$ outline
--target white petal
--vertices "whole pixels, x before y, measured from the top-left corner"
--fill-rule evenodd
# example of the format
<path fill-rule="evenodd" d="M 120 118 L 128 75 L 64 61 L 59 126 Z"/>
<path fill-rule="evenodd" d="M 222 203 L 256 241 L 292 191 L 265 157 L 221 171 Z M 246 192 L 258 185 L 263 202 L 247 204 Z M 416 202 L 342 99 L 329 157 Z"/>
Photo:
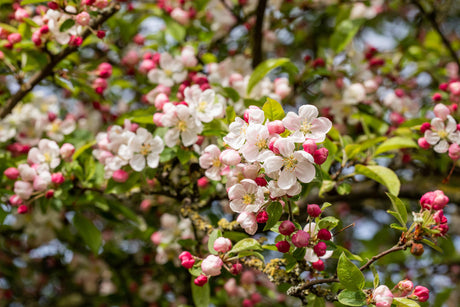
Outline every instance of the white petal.
<path fill-rule="evenodd" d="M 296 176 L 294 172 L 290 170 L 282 170 L 278 179 L 278 186 L 282 189 L 286 190 L 290 188 L 295 184 L 296 180 Z"/>
<path fill-rule="evenodd" d="M 266 173 L 270 173 L 280 170 L 283 165 L 283 159 L 279 156 L 273 156 L 268 158 L 264 161 L 263 165 Z"/>
<path fill-rule="evenodd" d="M 130 165 L 133 169 L 134 170 L 138 172 L 142 171 L 145 167 L 146 163 L 145 158 L 144 156 L 140 154 L 137 154 L 133 156 L 133 157 L 130 161 Z"/>

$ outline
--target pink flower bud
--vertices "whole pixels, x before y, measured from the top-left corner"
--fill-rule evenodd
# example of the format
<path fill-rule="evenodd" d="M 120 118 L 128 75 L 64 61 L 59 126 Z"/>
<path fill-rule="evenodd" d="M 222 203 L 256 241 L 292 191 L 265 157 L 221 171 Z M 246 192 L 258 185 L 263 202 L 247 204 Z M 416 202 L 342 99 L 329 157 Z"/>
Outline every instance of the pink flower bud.
<path fill-rule="evenodd" d="M 317 149 L 317 143 L 310 139 L 307 139 L 303 144 L 303 148 L 305 152 L 310 153 L 312 155 L 314 154 Z"/>
<path fill-rule="evenodd" d="M 441 120 L 446 120 L 448 115 L 450 114 L 450 109 L 445 105 L 441 103 L 435 105 L 433 112 L 434 111 L 436 117 L 443 119 Z"/>
<path fill-rule="evenodd" d="M 139 71 L 144 74 L 146 74 L 151 70 L 157 67 L 154 61 L 149 59 L 145 59 L 147 60 L 143 60 L 139 66 Z"/>
<path fill-rule="evenodd" d="M 460 95 L 460 82 L 453 82 L 449 84 L 449 90 L 453 95 L 458 96 Z"/>
<path fill-rule="evenodd" d="M 425 132 L 426 131 L 430 129 L 431 129 L 431 124 L 428 122 L 426 122 L 422 124 L 420 130 L 423 135 Z"/>
<path fill-rule="evenodd" d="M 219 237 L 214 241 L 214 245 L 213 246 L 216 251 L 221 253 L 225 253 L 232 249 L 232 242 L 227 238 L 223 237 Z"/>
<path fill-rule="evenodd" d="M 443 224 L 447 223 L 447 218 L 444 216 L 443 211 L 444 210 L 438 210 L 433 214 L 433 218 L 436 223 L 439 224 Z"/>
<path fill-rule="evenodd" d="M 20 214 L 24 214 L 28 212 L 28 207 L 25 205 L 20 205 L 17 210 L 17 213 Z"/>
<path fill-rule="evenodd" d="M 251 296 L 251 302 L 254 304 L 260 303 L 262 301 L 262 297 L 259 293 L 255 292 L 257 293 L 253 293 Z"/>
<path fill-rule="evenodd" d="M 58 172 L 59 173 L 55 173 L 51 175 L 51 181 L 56 184 L 58 185 L 62 184 L 65 180 L 65 179 L 62 173 Z"/>
<path fill-rule="evenodd" d="M 98 66 L 97 72 L 99 77 L 104 78 L 109 78 L 112 74 L 112 66 L 110 63 L 104 62 Z"/>
<path fill-rule="evenodd" d="M 434 95 L 433 93 L 432 100 L 436 102 L 443 100 L 442 99 L 442 95 L 439 93 L 435 93 Z"/>
<path fill-rule="evenodd" d="M 22 22 L 25 18 L 29 18 L 29 13 L 24 9 L 19 7 L 19 8 L 16 9 L 14 16 L 14 18 L 18 21 Z"/>
<path fill-rule="evenodd" d="M 318 232 L 317 236 L 320 240 L 324 240 L 327 241 L 331 239 L 332 237 L 332 236 L 329 230 L 327 229 L 320 229 Z"/>
<path fill-rule="evenodd" d="M 202 177 L 198 179 L 197 182 L 198 187 L 202 188 L 206 188 L 207 187 L 209 183 L 209 179 L 206 177 Z"/>
<path fill-rule="evenodd" d="M 405 95 L 404 90 L 400 89 L 395 89 L 395 95 L 400 98 L 404 96 Z"/>
<path fill-rule="evenodd" d="M 17 195 L 12 195 L 9 199 L 10 204 L 14 206 L 17 206 L 22 204 L 23 202 L 21 198 Z"/>
<path fill-rule="evenodd" d="M 449 198 L 440 190 L 437 190 L 433 192 L 432 206 L 434 210 L 440 210 L 444 208 L 448 203 L 449 202 Z"/>
<path fill-rule="evenodd" d="M 155 113 L 153 116 L 153 122 L 156 126 L 160 127 L 164 126 L 162 124 L 162 120 L 163 114 L 161 113 Z"/>
<path fill-rule="evenodd" d="M 421 302 L 426 302 L 429 298 L 429 291 L 426 287 L 420 286 L 416 286 L 413 293 L 409 298 L 414 298 Z"/>
<path fill-rule="evenodd" d="M 181 261 L 185 259 L 189 259 L 193 258 L 193 257 L 190 252 L 186 251 L 185 251 L 181 253 L 178 257 Z"/>
<path fill-rule="evenodd" d="M 239 153 L 236 150 L 232 149 L 226 149 L 220 154 L 219 158 L 222 163 L 226 165 L 233 166 L 234 166 L 240 163 L 241 161 L 241 157 Z"/>
<path fill-rule="evenodd" d="M 268 146 L 271 151 L 276 154 L 280 154 L 280 152 L 277 146 L 276 145 L 276 141 L 279 139 L 275 137 L 273 137 L 270 141 Z"/>
<path fill-rule="evenodd" d="M 76 23 L 82 26 L 86 26 L 89 25 L 90 21 L 90 14 L 85 11 L 84 11 L 80 13 L 76 16 Z"/>
<path fill-rule="evenodd" d="M 284 253 L 285 253 L 289 252 L 290 246 L 289 242 L 287 241 L 280 241 L 275 244 L 279 252 Z"/>
<path fill-rule="evenodd" d="M 315 270 L 319 271 L 323 271 L 325 268 L 324 262 L 320 259 L 319 260 L 313 263 L 312 262 L 312 266 Z"/>
<path fill-rule="evenodd" d="M 430 144 L 428 143 L 424 137 L 420 137 L 422 138 L 419 138 L 417 142 L 418 144 L 421 148 L 426 150 L 430 148 Z"/>
<path fill-rule="evenodd" d="M 315 253 L 318 257 L 324 256 L 326 254 L 327 244 L 321 241 L 320 242 L 316 244 L 313 248 L 313 249 Z"/>
<path fill-rule="evenodd" d="M 396 290 L 398 290 L 393 292 L 394 296 L 399 297 L 404 297 L 411 293 L 414 288 L 412 281 L 408 280 L 401 280 L 396 286 Z"/>
<path fill-rule="evenodd" d="M 328 149 L 323 147 L 315 151 L 313 155 L 314 161 L 316 164 L 320 165 L 324 163 L 327 159 L 328 155 Z"/>
<path fill-rule="evenodd" d="M 214 255 L 209 255 L 202 261 L 201 266 L 202 270 L 205 275 L 212 276 L 216 276 L 221 274 L 221 270 L 223 263 L 223 261 L 218 257 Z"/>
<path fill-rule="evenodd" d="M 288 236 L 292 234 L 296 229 L 295 225 L 290 221 L 288 220 L 286 220 L 282 222 L 279 227 L 279 232 L 283 235 Z"/>
<path fill-rule="evenodd" d="M 452 160 L 458 160 L 460 157 L 460 146 L 458 144 L 454 143 L 449 146 L 448 154 L 449 156 Z"/>
<path fill-rule="evenodd" d="M 267 222 L 269 217 L 267 212 L 264 210 L 265 211 L 260 211 L 257 215 L 256 217 L 257 223 L 265 223 Z"/>
<path fill-rule="evenodd" d="M 200 275 L 194 280 L 194 284 L 201 287 L 205 285 L 206 284 L 208 280 L 207 276 L 203 275 Z"/>
<path fill-rule="evenodd" d="M 193 258 L 189 258 L 181 260 L 181 264 L 184 268 L 189 269 L 193 267 L 195 263 L 195 259 Z"/>
<path fill-rule="evenodd" d="M 53 10 L 57 10 L 59 7 L 59 5 L 55 2 L 48 2 L 48 4 L 47 4 L 49 8 Z"/>
<path fill-rule="evenodd" d="M 240 213 L 237 219 L 237 221 L 240 225 L 248 234 L 253 235 L 257 232 L 258 225 L 256 219 L 255 215 L 251 212 L 244 212 Z"/>
<path fill-rule="evenodd" d="M 138 45 L 140 46 L 144 45 L 145 41 L 145 37 L 138 33 L 139 34 L 136 34 L 133 38 L 133 42 Z"/>
<path fill-rule="evenodd" d="M 22 39 L 22 37 L 20 33 L 13 33 L 9 34 L 7 38 L 10 44 L 15 45 L 13 44 L 19 43 Z"/>
<path fill-rule="evenodd" d="M 312 204 L 307 206 L 307 213 L 312 217 L 317 217 L 321 215 L 321 211 L 320 207 L 316 204 Z"/>
<path fill-rule="evenodd" d="M 236 275 L 240 274 L 242 272 L 243 268 L 242 264 L 240 263 L 236 263 L 234 264 L 233 264 L 231 269 L 230 272 L 231 274 Z"/>
<path fill-rule="evenodd" d="M 46 191 L 45 196 L 48 200 L 49 199 L 53 197 L 54 195 L 54 190 L 50 189 L 51 190 Z"/>
<path fill-rule="evenodd" d="M 72 155 L 73 155 L 75 151 L 75 147 L 71 144 L 70 143 L 66 143 L 62 145 L 60 149 L 60 154 L 63 159 L 68 162 L 72 160 Z"/>
<path fill-rule="evenodd" d="M 373 291 L 373 298 L 376 304 L 376 306 L 381 307 L 390 307 L 393 301 L 393 295 L 389 288 L 384 285 L 382 285 L 378 287 Z"/>
<path fill-rule="evenodd" d="M 246 298 L 245 298 L 242 303 L 242 307 L 253 307 L 254 305 L 250 299 Z"/>
<path fill-rule="evenodd" d="M 269 122 L 267 125 L 268 130 L 270 134 L 280 134 L 284 132 L 285 130 L 285 128 L 282 121 L 280 120 L 276 120 L 272 122 Z"/>
<path fill-rule="evenodd" d="M 44 176 L 36 175 L 33 181 L 33 186 L 34 190 L 38 191 L 42 191 L 46 189 L 48 186 L 49 182 L 46 178 L 42 177 Z"/>
<path fill-rule="evenodd" d="M 140 206 L 140 210 L 143 212 L 148 212 L 148 211 L 152 205 L 152 201 L 149 199 L 145 199 L 141 202 Z"/>
<path fill-rule="evenodd" d="M 150 238 L 153 243 L 157 245 L 159 245 L 161 242 L 162 237 L 161 232 L 157 231 L 152 234 Z M 179 259 L 181 259 L 181 255 L 184 253 L 189 253 L 187 252 L 183 252 L 179 257 Z M 190 257 L 191 259 L 191 254 Z"/>
<path fill-rule="evenodd" d="M 169 97 L 164 93 L 159 93 L 155 98 L 154 103 L 155 107 L 159 110 L 163 110 L 164 105 L 169 102 Z"/>
<path fill-rule="evenodd" d="M 112 176 L 112 179 L 117 182 L 122 183 L 126 182 L 128 180 L 129 176 L 129 174 L 125 171 L 120 169 L 120 170 L 115 171 Z"/>
<path fill-rule="evenodd" d="M 258 186 L 262 186 L 263 187 L 268 185 L 268 184 L 267 180 L 263 177 L 259 177 L 255 178 L 255 181 Z"/>
<path fill-rule="evenodd" d="M 293 245 L 299 248 L 308 246 L 310 237 L 310 234 L 307 232 L 302 230 L 298 230 L 292 237 L 292 241 Z"/>
<path fill-rule="evenodd" d="M 447 91 L 449 84 L 447 83 L 442 83 L 439 85 L 439 89 L 443 91 Z"/>
<path fill-rule="evenodd" d="M 189 22 L 189 16 L 188 12 L 178 7 L 176 7 L 171 13 L 171 17 L 179 23 L 183 25 L 187 25 Z"/>
<path fill-rule="evenodd" d="M 19 176 L 19 171 L 18 169 L 13 167 L 9 167 L 4 171 L 4 175 L 9 179 L 12 180 L 16 180 Z"/>

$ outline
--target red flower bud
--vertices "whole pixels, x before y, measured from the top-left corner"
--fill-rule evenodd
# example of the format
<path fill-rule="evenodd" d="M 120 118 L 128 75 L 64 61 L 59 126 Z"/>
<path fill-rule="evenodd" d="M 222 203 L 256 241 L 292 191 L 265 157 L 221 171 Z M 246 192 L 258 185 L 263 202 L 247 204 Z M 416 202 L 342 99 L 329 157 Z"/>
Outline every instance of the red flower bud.
<path fill-rule="evenodd" d="M 325 255 L 327 247 L 326 243 L 322 242 L 319 242 L 318 244 L 313 247 L 313 249 L 315 253 L 318 257 Z"/>
<path fill-rule="evenodd" d="M 290 246 L 289 242 L 287 241 L 278 241 L 280 242 L 276 243 L 276 246 L 279 252 L 284 253 L 285 253 L 289 252 Z"/>
<path fill-rule="evenodd" d="M 315 218 L 316 217 L 320 216 L 321 212 L 321 211 L 320 207 L 316 204 L 312 204 L 307 206 L 307 212 L 310 216 Z"/>
<path fill-rule="evenodd" d="M 294 224 L 290 221 L 286 220 L 281 223 L 279 227 L 279 232 L 283 235 L 288 236 L 292 234 L 295 230 L 296 228 Z"/>
<path fill-rule="evenodd" d="M 194 280 L 194 284 L 201 287 L 205 285 L 208 281 L 208 278 L 204 275 L 200 275 Z"/>
<path fill-rule="evenodd" d="M 315 270 L 319 271 L 323 271 L 325 268 L 324 262 L 320 259 L 319 260 L 313 263 L 312 262 L 312 266 Z"/>
<path fill-rule="evenodd" d="M 267 212 L 266 211 L 262 211 L 257 214 L 256 219 L 257 223 L 265 223 L 267 222 L 269 217 Z"/>
<path fill-rule="evenodd" d="M 320 240 L 324 240 L 327 241 L 331 239 L 332 237 L 332 236 L 329 230 L 325 229 L 320 229 L 318 232 L 317 236 Z"/>
<path fill-rule="evenodd" d="M 299 248 L 308 246 L 310 237 L 310 234 L 307 232 L 302 230 L 298 230 L 292 237 L 292 242 L 294 245 L 295 246 Z"/>

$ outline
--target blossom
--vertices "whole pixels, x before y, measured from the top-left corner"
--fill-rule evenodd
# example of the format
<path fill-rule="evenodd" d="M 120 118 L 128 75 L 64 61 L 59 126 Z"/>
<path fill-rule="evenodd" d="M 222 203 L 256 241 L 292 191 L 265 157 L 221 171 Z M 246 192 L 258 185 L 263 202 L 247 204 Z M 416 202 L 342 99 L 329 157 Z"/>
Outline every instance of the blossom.
<path fill-rule="evenodd" d="M 306 248 L 306 253 L 304 257 L 306 261 L 312 262 L 312 263 L 316 262 L 320 259 L 327 259 L 331 257 L 333 253 L 333 251 L 325 251 L 323 255 L 318 257 L 318 255 L 316 254 L 314 249 L 310 248 Z M 316 223 L 309 223 L 302 229 L 310 234 L 310 238 L 313 238 L 317 236 L 318 230 L 316 226 Z"/>
<path fill-rule="evenodd" d="M 240 151 L 245 159 L 250 162 L 259 161 L 265 160 L 268 156 L 272 155 L 272 152 L 268 149 L 269 137 L 268 127 L 260 124 L 249 124 L 246 130 L 246 143 L 241 147 Z"/>
<path fill-rule="evenodd" d="M 159 154 L 163 151 L 164 147 L 162 139 L 158 136 L 153 137 L 153 135 L 144 128 L 137 128 L 136 135 L 131 138 L 127 145 L 121 145 L 119 149 L 119 153 L 121 157 L 125 157 L 129 162 L 130 166 L 136 171 L 141 171 L 145 168 L 147 160 L 147 165 L 151 168 L 156 168 L 159 163 Z"/>
<path fill-rule="evenodd" d="M 230 208 L 234 211 L 239 213 L 244 212 L 257 212 L 262 206 L 265 202 L 264 193 L 262 188 L 258 186 L 254 180 L 250 179 L 244 179 L 239 183 L 234 185 L 229 189 L 228 194 L 230 201 Z"/>
<path fill-rule="evenodd" d="M 237 221 L 240 225 L 248 234 L 253 235 L 256 233 L 258 227 L 255 214 L 251 212 L 241 212 L 237 218 Z"/>
<path fill-rule="evenodd" d="M 170 103 L 166 103 L 164 107 L 165 113 L 161 119 L 163 126 L 171 128 L 166 132 L 164 138 L 165 142 L 168 147 L 172 147 L 175 146 L 180 137 L 184 146 L 190 146 L 194 144 L 198 139 L 198 135 L 202 130 L 202 126 L 196 122 L 195 118 L 191 114 L 190 108 L 184 105 L 179 105 L 175 106 Z"/>
<path fill-rule="evenodd" d="M 440 118 L 436 117 L 432 119 L 431 124 L 431 129 L 425 131 L 424 137 L 427 142 L 431 145 L 435 145 L 434 150 L 439 153 L 444 153 L 448 151 L 449 147 L 449 142 L 460 144 L 460 133 L 457 129 L 457 125 L 455 119 L 451 116 L 447 114 L 447 124 Z"/>
<path fill-rule="evenodd" d="M 209 123 L 215 118 L 221 117 L 224 113 L 225 103 L 225 99 L 221 96 L 216 94 L 213 90 L 209 89 L 201 91 L 198 85 L 196 85 L 191 87 L 187 87 L 184 91 L 185 98 L 185 102 L 189 104 L 190 108 L 197 118 L 202 122 Z"/>
<path fill-rule="evenodd" d="M 393 295 L 391 291 L 388 287 L 384 285 L 380 285 L 380 286 L 376 288 L 373 292 L 373 298 L 375 301 L 377 307 L 390 307 L 393 301 Z"/>
<path fill-rule="evenodd" d="M 302 150 L 294 151 L 295 145 L 293 141 L 289 139 L 279 139 L 275 144 L 282 156 L 273 156 L 266 158 L 263 162 L 264 169 L 269 174 L 281 170 L 278 179 L 278 186 L 282 189 L 289 189 L 295 185 L 297 179 L 305 184 L 309 182 L 315 177 L 315 169 L 313 165 L 314 159 L 310 154 Z"/>
<path fill-rule="evenodd" d="M 205 175 L 209 178 L 213 180 L 221 180 L 221 172 L 223 168 L 223 165 L 219 157 L 221 153 L 220 149 L 215 145 L 211 145 L 207 146 L 202 154 L 199 159 L 199 163 L 202 168 L 206 169 Z"/>
<path fill-rule="evenodd" d="M 223 138 L 224 142 L 234 149 L 237 150 L 241 148 L 245 142 L 246 132 L 248 125 L 244 120 L 238 117 L 236 117 L 234 121 L 230 124 L 229 129 L 229 133 Z"/>
<path fill-rule="evenodd" d="M 289 112 L 283 120 L 283 123 L 285 127 L 293 132 L 291 137 L 297 142 L 303 143 L 307 137 L 308 138 L 311 139 L 318 143 L 323 142 L 327 133 L 331 129 L 332 125 L 330 120 L 324 117 L 318 117 L 318 110 L 315 106 L 309 105 L 304 105 L 299 108 L 299 115 L 293 112 Z"/>
<path fill-rule="evenodd" d="M 187 75 L 187 71 L 185 70 L 181 61 L 179 58 L 173 58 L 170 54 L 166 53 L 162 53 L 160 57 L 159 68 L 151 69 L 148 73 L 148 78 L 152 83 L 159 84 L 163 85 L 167 87 L 171 87 L 175 84 L 180 83 L 185 80 Z"/>
<path fill-rule="evenodd" d="M 35 147 L 30 150 L 28 154 L 28 162 L 36 164 L 48 164 L 50 168 L 54 168 L 58 166 L 60 162 L 60 151 L 59 147 L 56 142 L 47 139 L 43 139 L 39 141 L 38 148 Z"/>
<path fill-rule="evenodd" d="M 220 275 L 223 262 L 220 258 L 214 255 L 208 255 L 202 262 L 201 266 L 202 270 L 205 275 L 214 276 Z"/>

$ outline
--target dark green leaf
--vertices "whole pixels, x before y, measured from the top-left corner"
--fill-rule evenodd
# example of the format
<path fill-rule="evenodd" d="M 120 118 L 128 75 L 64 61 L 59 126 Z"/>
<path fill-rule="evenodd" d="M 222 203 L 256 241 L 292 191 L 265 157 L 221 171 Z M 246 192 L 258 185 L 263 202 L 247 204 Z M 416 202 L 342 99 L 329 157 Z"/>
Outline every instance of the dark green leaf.
<path fill-rule="evenodd" d="M 268 220 L 263 230 L 265 231 L 268 230 L 274 226 L 279 220 L 283 212 L 283 208 L 280 202 L 273 202 L 267 207 Z"/>
<path fill-rule="evenodd" d="M 85 242 L 90 248 L 94 254 L 97 254 L 100 247 L 102 243 L 102 237 L 100 232 L 92 222 L 84 217 L 80 213 L 76 213 L 73 219 L 73 223 L 78 232 Z"/>
<path fill-rule="evenodd" d="M 359 164 L 355 166 L 355 173 L 363 175 L 378 182 L 387 187 L 390 193 L 394 195 L 398 195 L 400 188 L 400 182 L 398 176 L 390 169 L 386 167 L 377 165 L 371 165 L 367 166 Z"/>
<path fill-rule="evenodd" d="M 210 303 L 210 289 L 209 282 L 207 282 L 204 286 L 200 287 L 194 284 L 193 280 L 192 278 L 191 284 L 193 301 L 196 307 L 208 307 Z"/>
<path fill-rule="evenodd" d="M 356 265 L 351 262 L 343 252 L 339 259 L 337 270 L 337 275 L 340 282 L 346 289 L 351 290 L 362 290 L 365 283 L 365 279 L 363 274 Z"/>
<path fill-rule="evenodd" d="M 75 20 L 68 18 L 70 19 L 65 20 L 62 24 L 59 29 L 60 32 L 64 32 L 66 31 L 75 25 Z"/>
<path fill-rule="evenodd" d="M 343 290 L 343 291 L 339 293 L 338 298 L 339 302 L 347 306 L 364 306 L 366 303 L 366 294 L 362 291 Z"/>
<path fill-rule="evenodd" d="M 400 222 L 403 227 L 406 227 L 407 219 L 407 210 L 405 204 L 397 197 L 389 193 L 386 193 L 387 195 L 390 199 L 392 203 L 394 209 L 399 217 L 399 219 L 397 216 L 398 221 Z"/>

